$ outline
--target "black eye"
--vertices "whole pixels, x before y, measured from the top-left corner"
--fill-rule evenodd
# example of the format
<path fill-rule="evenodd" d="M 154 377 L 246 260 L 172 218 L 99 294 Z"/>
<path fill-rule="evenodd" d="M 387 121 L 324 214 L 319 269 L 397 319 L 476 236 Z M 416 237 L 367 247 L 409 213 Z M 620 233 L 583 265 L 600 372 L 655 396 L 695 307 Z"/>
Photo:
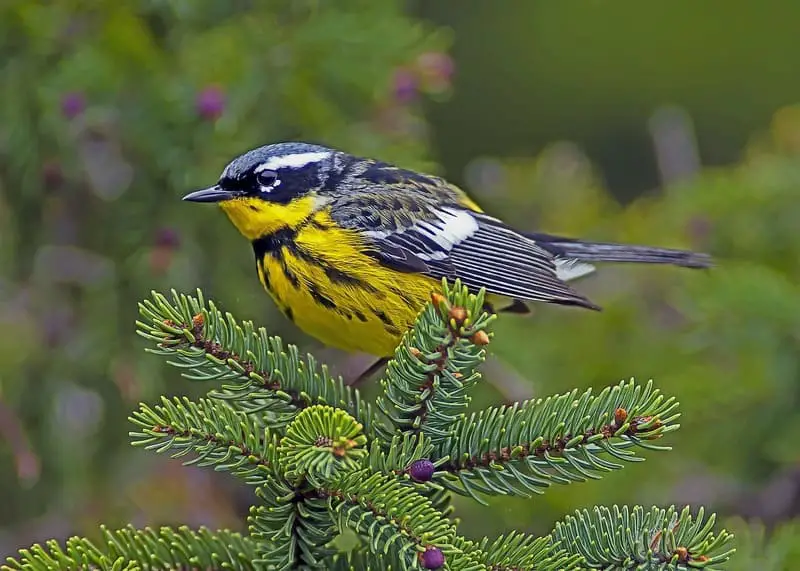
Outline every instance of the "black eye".
<path fill-rule="evenodd" d="M 272 190 L 278 183 L 278 176 L 276 172 L 271 170 L 262 170 L 256 174 L 256 180 L 257 184 L 261 187 L 261 192 L 268 192 Z"/>

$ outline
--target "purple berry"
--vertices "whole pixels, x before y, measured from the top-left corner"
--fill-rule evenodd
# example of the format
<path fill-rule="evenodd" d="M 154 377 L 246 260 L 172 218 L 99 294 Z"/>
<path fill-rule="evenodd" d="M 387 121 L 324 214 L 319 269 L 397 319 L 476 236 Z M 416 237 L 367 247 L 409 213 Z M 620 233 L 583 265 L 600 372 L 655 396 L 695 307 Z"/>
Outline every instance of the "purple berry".
<path fill-rule="evenodd" d="M 431 546 L 426 548 L 426 551 L 420 555 L 420 559 L 422 566 L 426 569 L 432 570 L 441 568 L 445 562 L 445 557 L 441 550 L 436 547 Z"/>
<path fill-rule="evenodd" d="M 215 120 L 223 113 L 226 100 L 224 91 L 219 86 L 209 86 L 198 92 L 195 104 L 198 115 L 208 120 Z"/>
<path fill-rule="evenodd" d="M 79 92 L 70 92 L 63 95 L 61 101 L 61 110 L 63 115 L 69 119 L 73 119 L 85 111 L 86 103 L 85 98 L 83 94 Z"/>
<path fill-rule="evenodd" d="M 408 472 L 412 479 L 418 482 L 426 482 L 431 480 L 435 471 L 434 463 L 427 459 L 421 459 L 412 463 L 408 470 Z"/>
<path fill-rule="evenodd" d="M 415 74 L 406 68 L 401 68 L 395 71 L 393 81 L 393 93 L 395 100 L 402 104 L 407 104 L 413 102 L 417 98 L 419 93 L 418 84 L 418 80 Z"/>

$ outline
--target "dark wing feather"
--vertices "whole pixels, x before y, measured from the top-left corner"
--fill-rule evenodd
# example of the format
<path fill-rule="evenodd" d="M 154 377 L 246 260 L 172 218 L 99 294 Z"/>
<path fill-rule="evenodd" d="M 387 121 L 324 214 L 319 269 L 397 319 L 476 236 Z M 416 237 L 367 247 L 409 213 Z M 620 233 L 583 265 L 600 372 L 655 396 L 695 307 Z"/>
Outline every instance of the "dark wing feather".
<path fill-rule="evenodd" d="M 521 236 L 511 229 L 496 222 L 489 223 L 476 217 L 479 221 L 478 230 L 471 236 L 454 245 L 447 259 L 455 277 L 459 277 L 465 285 L 473 289 L 486 288 L 487 292 L 520 300 L 545 302 L 569 305 L 576 305 L 594 309 L 600 309 L 585 297 L 578 293 L 557 277 L 554 257 L 531 241 Z M 441 279 L 435 266 L 428 274 Z"/>
<path fill-rule="evenodd" d="M 558 278 L 553 255 L 511 229 L 496 222 L 488 224 L 484 218 L 462 209 L 463 213 L 473 217 L 477 227 L 470 235 L 450 241 L 448 237 L 453 231 L 444 220 L 430 220 L 391 232 L 376 230 L 366 232 L 371 254 L 382 263 L 399 271 L 421 273 L 437 279 L 445 278 L 452 279 L 459 278 L 468 287 L 474 290 L 485 288 L 487 292 L 520 300 L 583 306 L 594 309 L 598 307 Z"/>
<path fill-rule="evenodd" d="M 335 196 L 330 211 L 335 221 L 343 227 L 359 231 L 364 237 L 368 253 L 381 263 L 398 271 L 420 273 L 435 278 L 460 279 L 468 287 L 476 290 L 484 287 L 488 293 L 526 301 L 538 301 L 599 309 L 596 305 L 575 291 L 557 277 L 554 255 L 541 247 L 533 240 L 521 235 L 497 220 L 465 207 L 465 195 L 456 187 L 441 179 L 408 171 L 381 162 L 355 162 L 347 168 L 340 186 L 348 188 L 348 192 Z"/>

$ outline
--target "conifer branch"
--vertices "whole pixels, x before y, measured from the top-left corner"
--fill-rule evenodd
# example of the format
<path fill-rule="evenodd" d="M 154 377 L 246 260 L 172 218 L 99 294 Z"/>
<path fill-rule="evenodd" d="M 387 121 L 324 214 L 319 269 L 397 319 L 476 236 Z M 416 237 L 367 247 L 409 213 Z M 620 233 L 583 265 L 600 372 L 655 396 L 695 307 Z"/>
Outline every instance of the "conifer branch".
<path fill-rule="evenodd" d="M 369 450 L 369 455 L 366 459 L 365 466 L 375 472 L 401 474 L 406 473 L 413 462 L 430 457 L 433 451 L 433 444 L 423 433 L 417 434 L 404 433 L 394 435 L 389 443 L 384 444 L 380 441 L 373 441 Z"/>
<path fill-rule="evenodd" d="M 366 470 L 344 473 L 328 486 L 319 490 L 321 494 L 330 499 L 331 510 L 336 514 L 340 527 L 352 529 L 368 539 L 368 544 L 373 553 L 391 554 L 392 559 L 401 563 L 406 568 L 414 568 L 418 555 L 430 546 L 435 546 L 448 556 L 448 564 L 454 566 L 460 552 L 454 544 L 456 534 L 453 523 L 432 507 L 430 500 L 419 494 L 396 478 Z"/>
<path fill-rule="evenodd" d="M 134 444 L 178 457 L 193 455 L 189 462 L 230 472 L 255 486 L 259 504 L 250 509 L 250 539 L 227 533 L 124 530 L 107 534 L 105 550 L 75 537 L 62 550 L 55 542 L 21 551 L 20 561 L 11 560 L 7 569 L 48 569 L 61 566 L 106 569 L 206 568 L 335 569 L 412 569 L 446 567 L 451 570 L 496 571 L 715 567 L 731 556 L 729 532 L 713 532 L 714 518 L 692 517 L 687 510 L 597 508 L 565 518 L 550 536 L 537 538 L 517 533 L 474 542 L 457 535 L 450 500 L 451 491 L 481 499 L 484 494 L 531 495 L 551 485 L 599 477 L 624 465 L 620 461 L 641 460 L 635 449 L 666 450 L 655 441 L 678 428 L 678 403 L 648 384 L 624 382 L 595 394 L 573 392 L 490 409 L 467 416 L 468 390 L 479 378 L 476 368 L 482 362 L 492 316 L 483 313 L 483 294 L 472 295 L 457 283 L 425 308 L 390 363 L 377 413 L 355 392 L 332 378 L 310 356 L 302 360 L 295 346 L 283 348 L 282 341 L 220 312 L 212 303 L 173 293 L 173 304 L 158 294 L 141 304 L 140 334 L 157 343 L 151 351 L 171 358 L 190 378 L 235 383 L 198 400 L 164 398 L 158 406 L 144 405 L 130 417 L 139 430 L 130 433 Z M 330 543 L 346 527 L 356 532 L 364 543 L 350 554 L 336 553 Z M 382 422 L 381 411 L 395 424 L 392 431 Z"/>
<path fill-rule="evenodd" d="M 363 570 L 376 571 L 398 571 L 398 569 L 408 569 L 417 570 L 421 569 L 420 565 L 409 567 L 399 567 L 397 562 L 382 554 L 376 554 L 366 547 L 360 547 L 349 553 L 338 554 L 329 560 L 329 570 L 334 571 L 359 571 Z M 461 571 L 487 571 L 489 568 L 478 560 L 476 553 L 462 548 L 461 555 L 453 564 L 449 558 L 447 569 Z"/>
<path fill-rule="evenodd" d="M 215 470 L 229 471 L 251 485 L 263 485 L 267 479 L 275 477 L 277 462 L 276 439 L 267 428 L 261 427 L 244 413 L 234 410 L 226 402 L 204 399 L 194 402 L 185 397 L 170 399 L 162 397 L 162 404 L 152 407 L 142 404 L 139 411 L 134 412 L 129 419 L 142 430 L 129 433 L 133 445 L 161 453 L 172 451 L 171 458 L 179 458 L 191 453 L 196 455 L 184 465 L 213 466 Z"/>
<path fill-rule="evenodd" d="M 485 564 L 485 568 L 494 571 L 521 571 L 525 570 L 546 571 L 570 571 L 580 569 L 584 559 L 579 555 L 570 553 L 550 537 L 536 537 L 516 532 L 512 532 L 506 535 L 502 536 L 491 542 L 486 537 L 476 547 L 479 551 L 481 561 Z"/>
<path fill-rule="evenodd" d="M 327 406 L 317 405 L 300 412 L 289 426 L 280 443 L 279 452 L 286 478 L 291 481 L 303 478 L 308 480 L 311 485 L 316 486 L 322 485 L 334 478 L 339 471 L 356 469 L 360 461 L 368 454 L 364 446 L 368 441 L 361 431 L 363 427 L 344 411 Z"/>
<path fill-rule="evenodd" d="M 300 481 L 296 487 L 273 483 L 257 490 L 257 495 L 263 504 L 252 508 L 248 519 L 251 536 L 258 542 L 258 555 L 254 562 L 257 566 L 279 570 L 302 569 L 327 569 L 326 560 L 336 552 L 327 545 L 333 540 L 337 532 L 336 526 L 328 508 L 327 498 L 320 498 L 318 492 Z"/>
<path fill-rule="evenodd" d="M 209 397 L 228 400 L 236 408 L 259 417 L 272 428 L 280 429 L 290 422 L 297 410 L 316 404 L 326 404 L 344 409 L 364 425 L 366 434 L 371 435 L 378 425 L 371 404 L 362 402 L 360 392 L 345 385 L 340 377 L 335 379 L 308 354 L 304 360 L 295 345 L 284 346 L 281 338 L 269 336 L 264 328 L 255 328 L 251 321 L 239 322 L 229 313 L 223 314 L 212 301 L 206 304 L 199 289 L 197 297 L 179 294 L 173 290 L 171 303 L 161 294 L 152 291 L 151 298 L 139 303 L 140 314 L 146 321 L 137 321 L 138 334 L 156 344 L 149 352 L 173 359 L 169 363 L 184 370 L 183 376 L 191 380 L 231 383 L 209 393 Z"/>
<path fill-rule="evenodd" d="M 422 431 L 435 443 L 447 437 L 451 432 L 454 422 L 463 415 L 471 399 L 467 391 L 481 378 L 476 368 L 485 360 L 485 346 L 491 340 L 487 328 L 496 316 L 483 312 L 484 294 L 471 295 L 458 279 L 451 287 L 443 280 L 443 295 L 436 293 L 416 321 L 412 329 L 405 334 L 392 359 L 388 364 L 386 378 L 382 380 L 383 394 L 377 400 L 378 408 L 390 418 L 395 427 L 401 430 Z"/>
<path fill-rule="evenodd" d="M 438 452 L 449 461 L 439 466 L 439 483 L 457 493 L 469 495 L 482 502 L 480 494 L 509 494 L 527 497 L 555 483 L 562 484 L 600 478 L 602 473 L 622 468 L 622 464 L 609 460 L 608 456 L 621 461 L 643 461 L 630 449 L 634 447 L 668 451 L 668 447 L 654 445 L 653 441 L 678 428 L 674 421 L 679 417 L 676 399 L 664 397 L 649 381 L 644 387 L 631 381 L 604 389 L 598 396 L 591 395 L 591 388 L 576 398 L 577 391 L 552 397 L 489 409 L 460 420 L 453 429 L 453 436 L 443 443 Z"/>
<path fill-rule="evenodd" d="M 586 567 L 619 570 L 651 568 L 670 570 L 680 570 L 691 568 L 719 569 L 718 565 L 728 560 L 736 550 L 728 546 L 734 536 L 724 530 L 716 534 L 713 530 L 715 519 L 714 514 L 705 520 L 702 507 L 693 518 L 687 505 L 680 513 L 673 505 L 666 510 L 654 507 L 647 511 L 642 507 L 611 507 L 599 506 L 590 511 L 586 510 L 578 511 L 557 524 L 552 536 L 573 553 L 579 555 L 584 559 Z"/>
<path fill-rule="evenodd" d="M 241 571 L 255 570 L 254 560 L 257 556 L 256 544 L 250 539 L 229 531 L 212 531 L 204 527 L 195 531 L 185 527 L 174 529 L 163 527 L 157 530 L 146 528 L 139 530 L 130 526 L 114 531 L 102 527 L 102 542 L 98 545 L 86 539 L 75 537 L 70 538 L 62 548 L 57 541 L 47 541 L 44 546 L 37 544 L 28 549 L 21 550 L 19 558 L 8 558 L 6 565 L 0 566 L 1 571 L 45 571 L 75 569 L 91 569 L 112 571 L 150 569 L 214 569 L 223 568 Z"/>

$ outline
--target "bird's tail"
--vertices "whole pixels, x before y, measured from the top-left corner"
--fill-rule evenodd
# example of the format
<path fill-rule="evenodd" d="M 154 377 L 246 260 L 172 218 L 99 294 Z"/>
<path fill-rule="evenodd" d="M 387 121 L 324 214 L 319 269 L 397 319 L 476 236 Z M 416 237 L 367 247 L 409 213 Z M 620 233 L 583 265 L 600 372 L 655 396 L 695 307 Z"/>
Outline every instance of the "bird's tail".
<path fill-rule="evenodd" d="M 683 250 L 600 242 L 588 242 L 559 237 L 540 234 L 527 234 L 542 247 L 550 251 L 555 255 L 587 262 L 621 262 L 667 264 L 695 269 L 708 268 L 713 265 L 712 257 L 707 254 Z"/>

